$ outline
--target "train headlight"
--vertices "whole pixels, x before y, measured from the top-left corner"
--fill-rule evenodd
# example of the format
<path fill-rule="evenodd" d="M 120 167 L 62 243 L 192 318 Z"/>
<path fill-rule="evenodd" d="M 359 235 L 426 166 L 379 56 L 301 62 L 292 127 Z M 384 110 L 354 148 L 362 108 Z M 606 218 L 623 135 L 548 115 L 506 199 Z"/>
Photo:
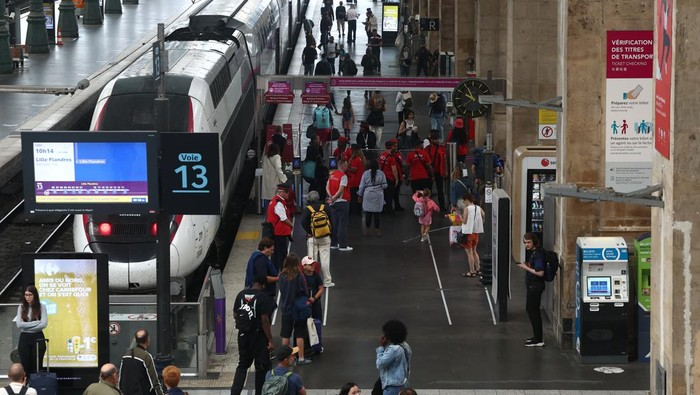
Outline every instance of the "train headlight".
<path fill-rule="evenodd" d="M 112 225 L 109 223 L 105 222 L 98 224 L 98 234 L 101 236 L 110 236 L 112 232 Z"/>

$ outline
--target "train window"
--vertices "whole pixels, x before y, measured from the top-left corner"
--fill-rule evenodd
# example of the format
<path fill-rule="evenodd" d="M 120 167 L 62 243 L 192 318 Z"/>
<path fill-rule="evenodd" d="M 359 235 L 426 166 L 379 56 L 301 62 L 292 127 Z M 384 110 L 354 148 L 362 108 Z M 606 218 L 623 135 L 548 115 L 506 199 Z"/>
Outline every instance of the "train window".
<path fill-rule="evenodd" d="M 112 96 L 107 103 L 99 130 L 155 130 L 155 125 L 153 115 L 154 102 L 156 94 L 144 93 L 146 94 L 128 94 Z M 170 131 L 187 131 L 188 126 L 189 108 L 189 97 L 182 95 L 168 95 L 170 107 L 169 111 Z"/>

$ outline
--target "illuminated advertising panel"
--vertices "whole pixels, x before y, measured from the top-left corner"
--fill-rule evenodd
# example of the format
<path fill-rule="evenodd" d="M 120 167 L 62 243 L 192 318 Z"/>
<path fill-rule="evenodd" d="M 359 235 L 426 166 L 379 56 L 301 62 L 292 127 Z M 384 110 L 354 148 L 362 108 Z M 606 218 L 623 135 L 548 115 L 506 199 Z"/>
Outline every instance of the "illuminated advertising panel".
<path fill-rule="evenodd" d="M 103 132 L 97 133 L 75 132 L 53 132 L 22 132 L 22 155 L 25 172 L 24 177 L 26 208 L 29 213 L 93 213 L 97 212 L 142 214 L 155 212 L 158 203 L 157 182 L 157 153 L 158 141 L 156 132 Z"/>
<path fill-rule="evenodd" d="M 399 22 L 399 5 L 391 5 L 383 4 L 383 15 L 382 26 L 383 32 L 398 32 Z"/>
<path fill-rule="evenodd" d="M 109 355 L 107 327 L 108 315 L 108 279 L 107 258 L 105 254 L 51 253 L 49 254 L 23 254 L 23 279 L 25 284 L 33 284 L 37 287 L 41 302 L 46 306 L 48 315 L 48 325 L 43 331 L 45 336 L 49 341 L 49 352 L 45 355 L 44 366 L 50 366 L 52 371 L 57 372 L 60 388 L 83 388 L 93 381 L 96 373 L 101 365 L 108 361 Z"/>

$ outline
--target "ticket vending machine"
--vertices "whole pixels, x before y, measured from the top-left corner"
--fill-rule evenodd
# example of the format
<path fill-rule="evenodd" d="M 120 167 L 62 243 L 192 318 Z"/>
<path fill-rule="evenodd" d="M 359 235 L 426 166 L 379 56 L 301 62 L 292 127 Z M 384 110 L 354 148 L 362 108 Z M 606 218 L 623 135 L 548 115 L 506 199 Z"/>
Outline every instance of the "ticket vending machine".
<path fill-rule="evenodd" d="M 637 295 L 637 347 L 638 361 L 645 362 L 650 362 L 651 342 L 650 334 L 651 302 L 651 235 L 647 233 L 637 237 L 634 241 L 634 245 L 637 267 L 636 285 Z"/>
<path fill-rule="evenodd" d="M 627 244 L 622 237 L 578 237 L 576 248 L 576 275 L 575 348 L 582 363 L 628 363 L 629 281 Z"/>

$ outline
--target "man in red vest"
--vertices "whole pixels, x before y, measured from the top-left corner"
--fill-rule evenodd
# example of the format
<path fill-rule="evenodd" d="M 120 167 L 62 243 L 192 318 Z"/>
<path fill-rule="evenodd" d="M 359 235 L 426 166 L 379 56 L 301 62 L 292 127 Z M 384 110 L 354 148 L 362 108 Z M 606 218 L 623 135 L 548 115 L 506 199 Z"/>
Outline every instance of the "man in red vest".
<path fill-rule="evenodd" d="M 430 144 L 425 149 L 430 159 L 433 171 L 433 176 L 435 183 L 435 188 L 437 189 L 438 199 L 441 210 L 446 212 L 448 211 L 445 204 L 444 184 L 444 180 L 447 174 L 446 167 L 446 156 L 445 149 L 440 142 L 440 135 L 438 130 L 431 130 L 430 135 Z"/>
<path fill-rule="evenodd" d="M 267 221 L 273 225 L 274 252 L 272 256 L 272 262 L 279 271 L 283 262 L 287 255 L 289 242 L 292 233 L 293 227 L 290 217 L 290 212 L 286 202 L 290 193 L 290 187 L 284 184 L 278 184 L 276 194 L 272 199 L 267 209 Z"/>
<path fill-rule="evenodd" d="M 398 201 L 398 196 L 399 190 L 402 180 L 402 166 L 400 154 L 398 151 L 398 140 L 392 139 L 385 143 L 386 150 L 379 157 L 378 162 L 380 170 L 384 173 L 388 183 L 388 187 L 384 191 L 384 197 L 385 203 L 384 210 L 386 214 L 392 215 L 394 211 L 403 211 Z"/>
<path fill-rule="evenodd" d="M 338 160 L 338 170 L 333 171 L 330 175 L 326 186 L 326 190 L 328 194 L 328 203 L 331 208 L 332 214 L 331 221 L 332 219 L 331 249 L 340 249 L 340 251 L 351 251 L 354 249 L 347 245 L 347 235 L 349 219 L 349 210 L 350 190 L 348 186 L 348 178 L 346 174 L 348 167 L 348 163 L 342 158 Z"/>
<path fill-rule="evenodd" d="M 407 157 L 407 161 L 410 167 L 410 171 L 411 187 L 414 194 L 417 190 L 432 189 L 433 181 L 433 171 L 428 153 L 421 147 L 423 143 L 419 140 L 415 140 L 413 143 L 413 151 L 410 152 Z"/>

